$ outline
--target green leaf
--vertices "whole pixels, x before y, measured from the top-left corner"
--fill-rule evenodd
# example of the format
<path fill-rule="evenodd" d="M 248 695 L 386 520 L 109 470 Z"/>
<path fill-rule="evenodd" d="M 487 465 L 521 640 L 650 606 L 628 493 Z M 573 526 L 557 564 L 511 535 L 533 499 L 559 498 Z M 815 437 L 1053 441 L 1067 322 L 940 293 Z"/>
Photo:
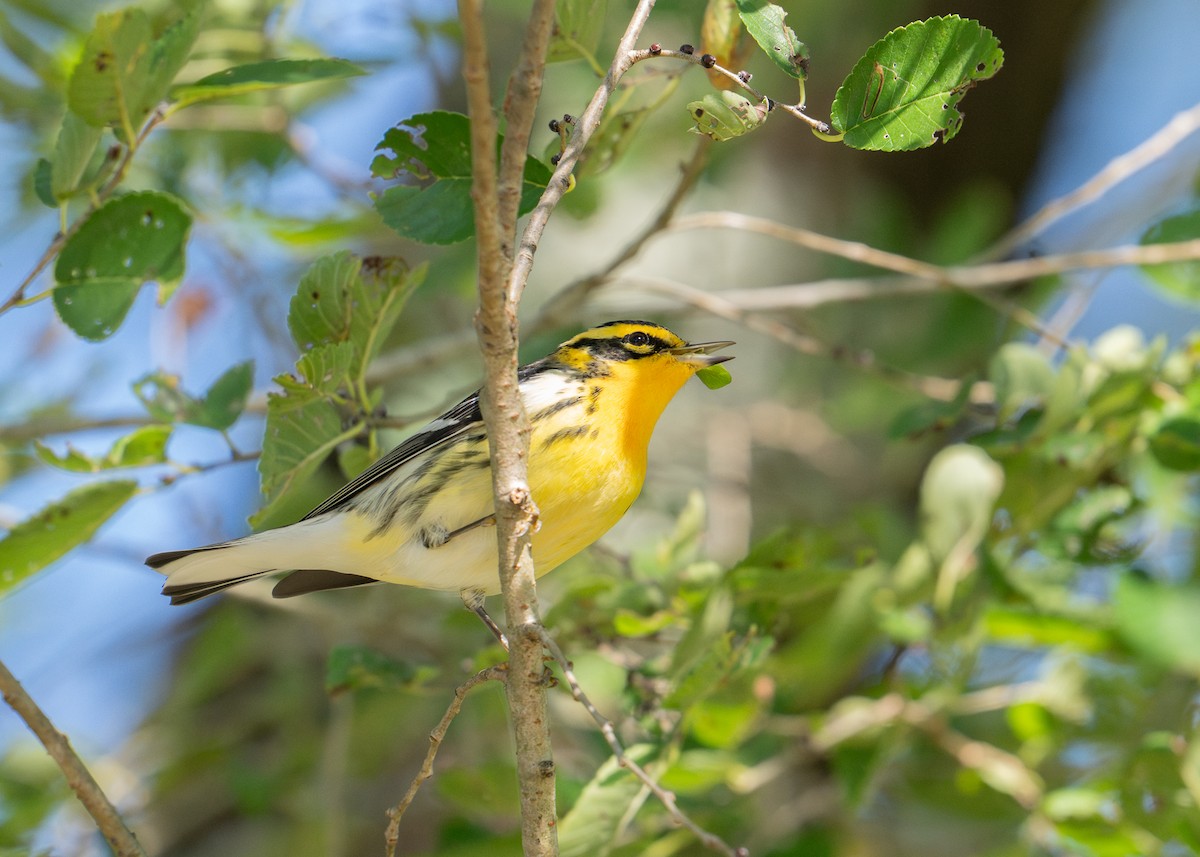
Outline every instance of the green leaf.
<path fill-rule="evenodd" d="M 363 430 L 363 424 L 356 424 L 345 430 L 338 409 L 320 392 L 297 382 L 288 376 L 281 376 L 276 379 L 285 389 L 284 394 L 268 394 L 266 427 L 259 467 L 262 491 L 267 502 L 249 521 L 254 528 L 283 523 L 278 517 L 289 492 L 306 482 L 339 444 L 353 438 Z"/>
<path fill-rule="evenodd" d="M 127 8 L 120 11 L 98 15 L 95 27 L 86 40 L 82 57 L 72 73 L 66 92 L 69 108 L 90 124 L 97 127 L 111 126 L 124 143 L 131 143 L 149 107 L 144 101 L 150 80 L 152 37 L 150 20 L 142 9 Z"/>
<path fill-rule="evenodd" d="M 699 100 L 688 103 L 687 109 L 695 124 L 690 130 L 719 142 L 744 135 L 760 127 L 766 120 L 769 114 L 769 104 L 767 98 L 757 104 L 739 93 L 726 90 L 718 93 L 709 93 Z"/>
<path fill-rule="evenodd" d="M 953 400 L 949 401 L 933 399 L 921 402 L 900 412 L 888 427 L 888 440 L 897 440 L 903 438 L 915 438 L 931 432 L 940 432 L 958 423 L 967 411 L 972 386 L 971 379 L 963 379 Z"/>
<path fill-rule="evenodd" d="M 51 179 L 51 193 L 56 202 L 70 198 L 79 188 L 82 179 L 97 149 L 103 132 L 101 128 L 91 125 L 76 113 L 69 109 L 64 116 L 55 146 Z"/>
<path fill-rule="evenodd" d="M 607 0 L 559 0 L 555 9 L 555 20 L 547 55 L 546 62 L 560 62 L 583 58 L 591 58 L 597 47 L 604 25 L 607 8 Z"/>
<path fill-rule="evenodd" d="M 1191 471 L 1200 470 L 1200 419 L 1190 416 L 1180 416 L 1166 420 L 1149 439 L 1149 449 L 1156 460 L 1166 468 L 1179 471 Z"/>
<path fill-rule="evenodd" d="M 639 796 L 642 788 L 641 782 L 610 756 L 600 767 L 585 787 L 572 807 L 560 821 L 558 828 L 559 850 L 560 857 L 601 857 L 611 852 L 616 843 L 621 824 Z M 628 747 L 625 754 L 644 768 L 656 756 L 656 748 L 645 743 Z"/>
<path fill-rule="evenodd" d="M 39 158 L 36 163 L 33 179 L 33 183 L 35 194 L 40 202 L 49 207 L 56 208 L 58 203 L 53 194 L 52 187 L 52 165 L 46 158 Z"/>
<path fill-rule="evenodd" d="M 738 13 L 747 30 L 764 52 L 779 68 L 792 77 L 801 80 L 807 79 L 809 63 L 809 52 L 807 46 L 797 38 L 795 33 L 785 22 L 787 12 L 780 6 L 761 0 L 737 0 Z"/>
<path fill-rule="evenodd" d="M 1153 282 L 1171 295 L 1193 302 L 1200 300 L 1200 261 L 1183 261 L 1171 263 L 1142 266 L 1142 270 Z M 1200 208 L 1192 211 L 1164 219 L 1147 230 L 1139 243 L 1146 245 L 1180 242 L 1200 238 Z"/>
<path fill-rule="evenodd" d="M 472 182 L 469 118 L 461 114 L 443 111 L 416 114 L 386 132 L 376 151 L 393 153 L 377 155 L 370 166 L 374 175 L 381 178 L 394 178 L 405 173 L 425 185 L 420 187 L 409 185 L 391 187 L 375 198 L 375 206 L 384 222 L 402 236 L 422 243 L 447 244 L 464 240 L 474 234 L 474 210 L 470 195 Z M 519 211 L 522 215 L 533 208 L 550 179 L 550 170 L 534 157 L 527 157 Z M 497 138 L 497 153 L 503 140 L 502 136 Z"/>
<path fill-rule="evenodd" d="M 35 452 L 40 460 L 49 465 L 73 472 L 90 473 L 119 468 L 145 466 L 164 463 L 166 456 L 166 447 L 172 432 L 172 425 L 147 425 L 139 428 L 115 441 L 109 451 L 100 458 L 89 456 L 69 444 L 65 454 L 59 455 L 40 441 L 35 441 Z"/>
<path fill-rule="evenodd" d="M 1119 579 L 1114 595 L 1113 606 L 1116 629 L 1129 645 L 1145 657 L 1165 667 L 1200 677 L 1200 598 L 1200 585 L 1168 586 L 1152 582 L 1130 574 Z"/>
<path fill-rule="evenodd" d="M 135 394 L 154 419 L 170 423 L 184 423 L 222 431 L 233 425 L 244 409 L 253 383 L 253 361 L 246 361 L 230 368 L 217 379 L 202 398 L 194 398 L 181 389 L 179 376 L 158 372 L 145 376 L 133 384 Z"/>
<path fill-rule="evenodd" d="M 164 284 L 177 283 L 182 277 L 185 269 L 184 248 L 192 220 L 179 201 L 170 196 L 155 192 L 138 192 L 111 199 L 93 213 L 66 243 L 56 262 L 54 302 L 60 318 L 78 335 L 93 341 L 102 340 L 114 332 L 126 315 L 141 285 L 151 280 Z"/>
<path fill-rule="evenodd" d="M 696 375 L 704 384 L 707 388 L 715 390 L 727 386 L 732 382 L 732 377 L 728 370 L 724 365 L 718 364 L 719 365 L 707 366 L 697 371 Z"/>
<path fill-rule="evenodd" d="M 997 422 L 1003 423 L 1015 414 L 1033 405 L 1042 404 L 1055 387 L 1055 373 L 1046 357 L 1033 346 L 1026 343 L 1006 343 L 998 350 L 989 363 L 989 376 L 995 388 L 995 401 L 997 409 Z"/>
<path fill-rule="evenodd" d="M 920 505 L 922 538 L 938 565 L 953 554 L 972 550 L 981 540 L 991 525 L 993 509 L 1004 484 L 1004 470 L 982 450 L 977 447 L 961 444 L 948 447 L 938 452 L 931 461 L 922 480 L 920 495 Z"/>
<path fill-rule="evenodd" d="M 330 694 L 371 689 L 386 690 L 410 689 L 419 686 L 433 677 L 437 670 L 427 666 L 418 667 L 406 661 L 397 660 L 365 646 L 349 645 L 338 645 L 330 652 L 326 672 L 326 691 Z"/>
<path fill-rule="evenodd" d="M 866 52 L 839 88 L 830 114 L 834 128 L 845 135 L 844 142 L 851 148 L 886 151 L 908 151 L 951 140 L 961 128 L 962 116 L 955 106 L 976 82 L 992 77 L 1003 64 L 1003 53 L 995 36 L 976 21 L 950 16 L 930 19 L 893 30 Z"/>
<path fill-rule="evenodd" d="M 335 58 L 312 59 L 276 59 L 235 66 L 207 76 L 193 83 L 176 88 L 171 94 L 178 108 L 198 102 L 307 83 L 336 80 L 365 75 L 365 71 L 349 61 Z"/>
<path fill-rule="evenodd" d="M 1079 651 L 1091 653 L 1112 652 L 1116 646 L 1116 640 L 1110 631 L 1096 626 L 1095 619 L 1080 619 L 1021 608 L 1008 607 L 993 603 L 986 607 L 983 618 L 983 626 L 986 637 L 1007 646 L 1031 648 L 1066 646 Z"/>
<path fill-rule="evenodd" d="M 245 361 L 230 368 L 212 384 L 201 401 L 199 409 L 185 421 L 195 425 L 222 431 L 233 425 L 243 412 L 253 384 L 253 361 Z"/>
<path fill-rule="evenodd" d="M 93 483 L 77 488 L 11 529 L 0 542 L 0 592 L 9 589 L 87 540 L 132 497 L 137 489 L 137 482 L 130 480 Z"/>
<path fill-rule="evenodd" d="M 152 107 L 164 98 L 175 78 L 186 62 L 198 35 L 201 18 L 205 5 L 201 2 L 195 5 L 179 19 L 165 29 L 154 41 L 151 47 L 147 83 L 144 97 L 148 107 Z"/>
<path fill-rule="evenodd" d="M 366 261 L 345 251 L 317 259 L 303 276 L 289 305 L 288 326 L 294 340 L 303 351 L 309 351 L 320 345 L 346 343 L 351 349 L 344 354 L 329 353 L 310 357 L 301 371 L 313 386 L 335 390 L 317 383 L 315 378 L 327 376 L 337 369 L 357 381 L 362 379 L 368 365 L 378 354 L 396 322 L 409 296 L 424 278 L 425 267 L 410 271 L 400 259 L 375 257 Z"/>

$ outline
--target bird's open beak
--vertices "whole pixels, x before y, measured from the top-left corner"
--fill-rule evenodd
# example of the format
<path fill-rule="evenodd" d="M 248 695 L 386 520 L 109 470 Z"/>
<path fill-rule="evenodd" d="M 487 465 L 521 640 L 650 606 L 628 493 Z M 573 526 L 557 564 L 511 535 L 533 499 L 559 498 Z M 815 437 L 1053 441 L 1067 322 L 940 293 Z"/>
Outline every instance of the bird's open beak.
<path fill-rule="evenodd" d="M 713 342 L 690 344 L 666 350 L 682 362 L 693 364 L 700 368 L 711 366 L 733 359 L 734 355 L 715 356 L 711 353 L 735 344 L 733 341 L 715 341 Z"/>

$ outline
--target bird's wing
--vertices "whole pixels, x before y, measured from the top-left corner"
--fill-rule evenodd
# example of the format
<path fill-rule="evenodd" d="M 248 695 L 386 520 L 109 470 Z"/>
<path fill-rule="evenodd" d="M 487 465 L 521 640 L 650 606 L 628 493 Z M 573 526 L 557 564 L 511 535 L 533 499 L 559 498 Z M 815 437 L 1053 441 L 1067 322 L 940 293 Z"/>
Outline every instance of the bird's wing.
<path fill-rule="evenodd" d="M 351 499 L 385 478 L 407 463 L 421 455 L 473 431 L 484 432 L 478 391 L 464 399 L 379 459 L 354 479 L 342 487 L 305 516 L 304 521 L 337 509 Z"/>

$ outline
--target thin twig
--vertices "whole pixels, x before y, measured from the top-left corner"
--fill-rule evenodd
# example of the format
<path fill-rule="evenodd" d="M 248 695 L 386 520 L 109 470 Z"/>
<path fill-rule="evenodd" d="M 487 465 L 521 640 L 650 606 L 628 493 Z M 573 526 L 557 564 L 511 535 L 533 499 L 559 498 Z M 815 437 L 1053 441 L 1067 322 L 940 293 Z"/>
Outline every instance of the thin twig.
<path fill-rule="evenodd" d="M 505 681 L 507 674 L 505 665 L 495 665 L 480 671 L 458 687 L 444 715 L 429 736 L 430 744 L 420 769 L 411 782 L 406 792 L 397 805 L 387 810 L 389 821 L 385 834 L 386 857 L 394 857 L 399 838 L 399 826 L 404 814 L 412 803 L 422 785 L 432 776 L 434 761 L 451 724 L 460 711 L 467 693 L 479 685 L 492 680 Z"/>
<path fill-rule="evenodd" d="M 866 732 L 870 732 L 897 723 L 905 723 L 922 731 L 962 766 L 977 771 L 985 781 L 1006 792 L 1026 808 L 1033 806 L 1041 797 L 1043 786 L 1038 775 L 1016 756 L 988 743 L 971 739 L 951 727 L 944 712 L 921 701 L 908 699 L 897 693 L 892 693 L 875 700 L 867 700 L 830 719 L 811 738 L 812 745 L 823 752 Z"/>
<path fill-rule="evenodd" d="M 530 11 L 524 39 L 516 68 L 510 76 L 503 108 L 505 120 L 505 136 L 501 151 L 498 195 L 500 232 L 505 242 L 515 240 L 519 205 L 523 188 L 524 170 L 532 129 L 541 92 L 546 55 L 554 22 L 555 0 L 535 0 Z M 513 248 L 510 242 L 503 247 L 507 259 L 512 260 Z"/>
<path fill-rule="evenodd" d="M 617 48 L 606 77 L 577 121 L 577 130 L 566 147 L 549 183 L 529 217 L 514 262 L 508 289 L 509 299 L 514 302 L 519 301 L 529 277 L 537 249 L 551 214 L 566 191 L 572 171 L 580 155 L 599 127 L 602 114 L 625 72 L 637 61 L 636 53 L 633 48 L 654 6 L 654 0 L 639 0 Z"/>
<path fill-rule="evenodd" d="M 564 323 L 566 319 L 593 291 L 607 282 L 616 271 L 638 256 L 645 244 L 669 225 L 677 213 L 678 209 L 701 175 L 706 164 L 712 141 L 705 136 L 697 140 L 691 156 L 683 167 L 672 191 L 654 219 L 636 236 L 604 268 L 561 289 L 543 306 L 532 325 L 533 330 L 547 329 Z"/>
<path fill-rule="evenodd" d="M 0 661 L 0 692 L 7 703 L 21 718 L 43 745 L 63 773 L 70 787 L 94 821 L 102 834 L 118 857 L 146 857 L 146 853 L 115 807 L 70 744 L 66 736 L 59 731 L 4 664 Z"/>
<path fill-rule="evenodd" d="M 1136 147 L 1114 158 L 1088 180 L 1070 192 L 1045 204 L 1041 209 L 1002 237 L 981 256 L 981 261 L 991 261 L 1005 258 L 1066 215 L 1100 197 L 1113 187 L 1166 155 L 1200 128 L 1200 103 L 1177 114 L 1158 131 Z"/>
<path fill-rule="evenodd" d="M 630 771 L 660 802 L 666 809 L 674 821 L 691 831 L 704 846 L 732 857 L 747 857 L 749 851 L 742 847 L 735 848 L 714 834 L 702 828 L 688 817 L 678 806 L 674 794 L 666 790 L 643 768 L 627 755 L 616 733 L 613 723 L 602 715 L 583 690 L 574 674 L 572 665 L 552 637 L 542 627 L 541 632 L 541 643 L 559 665 L 573 698 L 582 705 L 596 723 L 620 766 Z"/>
<path fill-rule="evenodd" d="M 724 297 L 698 289 L 680 282 L 658 278 L 638 278 L 641 288 L 668 294 L 714 316 L 740 324 L 747 328 L 767 335 L 799 353 L 827 358 L 853 366 L 903 388 L 916 391 L 930 398 L 953 402 L 961 388 L 961 381 L 912 373 L 879 363 L 872 352 L 827 344 L 816 338 L 797 331 L 775 316 L 757 315 L 742 309 Z M 971 400 L 991 401 L 990 386 L 977 382 L 972 389 Z"/>

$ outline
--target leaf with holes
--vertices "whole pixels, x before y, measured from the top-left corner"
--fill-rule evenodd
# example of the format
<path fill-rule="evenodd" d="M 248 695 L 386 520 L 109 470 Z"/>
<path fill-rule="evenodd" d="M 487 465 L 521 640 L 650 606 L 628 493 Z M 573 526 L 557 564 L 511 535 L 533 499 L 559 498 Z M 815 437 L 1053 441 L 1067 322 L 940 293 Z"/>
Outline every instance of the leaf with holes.
<path fill-rule="evenodd" d="M 253 361 L 246 361 L 232 367 L 220 376 L 202 397 L 196 398 L 182 391 L 179 376 L 158 372 L 150 374 L 133 383 L 133 391 L 154 419 L 171 423 L 180 422 L 221 431 L 233 425 L 244 410 L 253 382 Z"/>
<path fill-rule="evenodd" d="M 949 16 L 930 19 L 893 30 L 866 52 L 839 88 L 831 112 L 831 123 L 851 148 L 886 151 L 908 151 L 951 140 L 960 130 L 963 116 L 955 107 L 975 83 L 992 77 L 1002 66 L 1004 55 L 995 36 L 976 21 Z"/>
<path fill-rule="evenodd" d="M 98 15 L 94 30 L 87 37 L 81 59 L 72 73 L 67 89 L 67 106 L 91 125 L 98 127 L 111 126 L 123 142 L 130 143 L 149 108 L 144 102 L 151 75 L 151 46 L 153 42 L 150 19 L 142 9 L 128 8 L 120 11 Z"/>
<path fill-rule="evenodd" d="M 184 248 L 192 220 L 179 201 L 165 194 L 154 192 L 139 192 L 112 199 L 92 213 L 76 233 L 67 241 L 56 262 L 54 303 L 60 317 L 75 333 L 89 340 L 98 341 L 109 337 L 122 322 L 142 284 L 150 280 L 169 288 L 181 279 L 185 269 Z"/>
<path fill-rule="evenodd" d="M 422 281 L 426 270 L 424 266 L 411 271 L 400 259 L 376 257 L 365 260 L 343 251 L 317 260 L 303 276 L 289 305 L 288 324 L 293 339 L 303 352 L 321 345 L 345 343 L 352 349 L 346 369 L 350 379 L 360 380 L 393 328 L 409 296 Z"/>
<path fill-rule="evenodd" d="M 799 80 L 807 79 L 810 58 L 807 46 L 797 38 L 795 32 L 785 22 L 788 13 L 780 6 L 761 0 L 737 0 L 738 13 L 746 29 L 773 63 L 790 76 Z"/>
<path fill-rule="evenodd" d="M 472 183 L 469 117 L 443 110 L 415 115 L 388 130 L 379 144 L 371 168 L 374 176 L 391 180 L 405 174 L 419 184 L 392 186 L 375 198 L 375 206 L 384 222 L 402 236 L 422 243 L 447 244 L 465 240 L 474 234 L 474 209 L 470 194 Z M 522 215 L 533 209 L 550 179 L 550 170 L 531 155 L 526 159 L 519 211 Z M 504 139 L 497 136 L 497 153 Z"/>

